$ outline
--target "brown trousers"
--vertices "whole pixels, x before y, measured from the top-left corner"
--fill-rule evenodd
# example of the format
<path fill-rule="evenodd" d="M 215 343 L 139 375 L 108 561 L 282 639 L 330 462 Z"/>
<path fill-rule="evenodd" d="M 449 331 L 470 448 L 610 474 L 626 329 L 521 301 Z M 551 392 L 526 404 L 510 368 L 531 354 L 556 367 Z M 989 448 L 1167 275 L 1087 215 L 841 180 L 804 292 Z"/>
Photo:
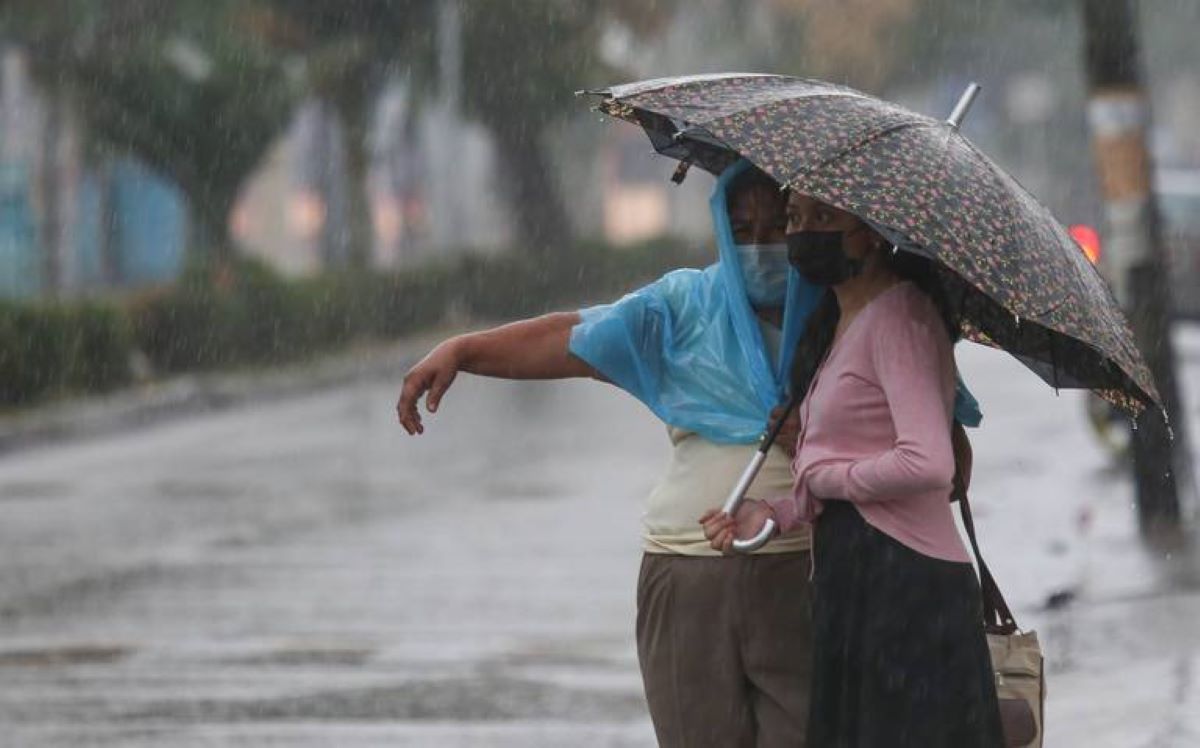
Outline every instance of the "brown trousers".
<path fill-rule="evenodd" d="M 811 611 L 808 552 L 728 557 L 694 557 L 646 553 L 643 559 L 638 585 L 637 644 L 646 695 L 659 745 L 668 748 L 794 748 L 804 745 L 809 704 Z"/>

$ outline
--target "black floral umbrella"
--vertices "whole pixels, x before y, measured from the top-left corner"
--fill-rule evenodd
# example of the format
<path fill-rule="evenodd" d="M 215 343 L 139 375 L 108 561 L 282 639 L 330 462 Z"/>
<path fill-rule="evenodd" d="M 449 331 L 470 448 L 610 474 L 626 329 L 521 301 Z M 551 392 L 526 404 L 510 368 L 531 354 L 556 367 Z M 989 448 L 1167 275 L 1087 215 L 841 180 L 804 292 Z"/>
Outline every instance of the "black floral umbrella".
<path fill-rule="evenodd" d="M 787 187 L 853 213 L 872 224 L 899 248 L 937 260 L 948 297 L 960 313 L 964 337 L 1008 351 L 1056 388 L 1089 388 L 1136 417 L 1146 405 L 1161 406 L 1155 385 L 1110 289 L 1060 223 L 1022 186 L 959 133 L 957 127 L 848 88 L 819 81 L 761 74 L 721 74 L 642 81 L 587 93 L 601 97 L 599 111 L 643 126 L 657 152 L 681 160 L 676 180 L 693 164 L 715 174 L 743 156 Z"/>

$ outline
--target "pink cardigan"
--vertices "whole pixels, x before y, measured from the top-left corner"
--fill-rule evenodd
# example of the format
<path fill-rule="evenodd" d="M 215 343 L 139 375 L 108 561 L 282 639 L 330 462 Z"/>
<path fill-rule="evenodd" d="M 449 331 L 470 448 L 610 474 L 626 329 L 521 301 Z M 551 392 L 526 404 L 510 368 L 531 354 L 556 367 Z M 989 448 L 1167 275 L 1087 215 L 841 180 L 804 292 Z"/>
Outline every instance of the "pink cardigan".
<path fill-rule="evenodd" d="M 931 557 L 956 562 L 969 562 L 970 557 L 957 530 L 948 498 L 955 467 L 950 438 L 955 382 L 954 351 L 931 299 L 909 282 L 903 282 L 877 295 L 848 325 L 817 372 L 800 410 L 801 426 L 793 468 L 795 479 L 792 494 L 769 501 L 784 533 L 800 522 L 815 522 L 821 510 L 821 499 L 843 499 L 851 501 L 867 523 L 917 552 Z"/>

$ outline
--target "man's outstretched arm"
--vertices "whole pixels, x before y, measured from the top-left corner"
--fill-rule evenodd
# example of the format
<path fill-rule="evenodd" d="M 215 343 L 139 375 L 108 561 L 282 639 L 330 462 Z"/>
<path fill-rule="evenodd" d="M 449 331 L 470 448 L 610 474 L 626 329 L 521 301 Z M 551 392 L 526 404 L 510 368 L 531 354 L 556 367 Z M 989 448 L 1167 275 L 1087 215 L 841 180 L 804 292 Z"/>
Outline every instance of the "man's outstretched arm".
<path fill-rule="evenodd" d="M 455 336 L 438 345 L 405 375 L 397 406 L 398 420 L 409 434 L 423 434 L 423 423 L 416 404 L 427 393 L 426 408 L 435 413 L 441 400 L 459 372 L 510 379 L 551 379 L 581 377 L 601 378 L 594 369 L 569 351 L 571 329 L 581 320 L 578 312 L 560 312 L 511 323 L 487 330 Z"/>

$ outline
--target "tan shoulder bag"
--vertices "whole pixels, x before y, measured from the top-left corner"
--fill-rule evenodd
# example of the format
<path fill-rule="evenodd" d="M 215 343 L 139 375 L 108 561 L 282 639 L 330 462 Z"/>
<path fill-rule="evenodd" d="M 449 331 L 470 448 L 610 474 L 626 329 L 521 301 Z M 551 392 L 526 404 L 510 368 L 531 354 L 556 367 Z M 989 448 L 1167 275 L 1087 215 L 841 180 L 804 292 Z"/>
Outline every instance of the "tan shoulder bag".
<path fill-rule="evenodd" d="M 1045 685 L 1043 658 L 1036 631 L 1021 632 L 1008 606 L 980 552 L 967 496 L 965 490 L 958 495 L 960 509 L 978 566 L 983 604 L 983 621 L 995 676 L 1006 748 L 1041 748 L 1043 744 Z"/>

